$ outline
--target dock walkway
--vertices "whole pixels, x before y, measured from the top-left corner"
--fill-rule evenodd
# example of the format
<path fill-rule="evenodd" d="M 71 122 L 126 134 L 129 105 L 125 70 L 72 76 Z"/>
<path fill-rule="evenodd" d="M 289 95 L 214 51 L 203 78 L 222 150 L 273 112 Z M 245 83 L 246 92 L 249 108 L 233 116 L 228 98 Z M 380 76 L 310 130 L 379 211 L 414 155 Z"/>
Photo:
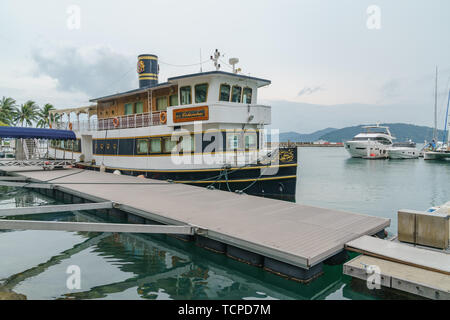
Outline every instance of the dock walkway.
<path fill-rule="evenodd" d="M 321 262 L 341 252 L 344 248 L 345 243 L 365 235 L 373 235 L 385 229 L 390 223 L 389 219 L 292 203 L 289 202 L 202 188 L 193 186 L 128 176 L 77 169 L 46 171 L 21 171 L 18 167 L 0 168 L 15 175 L 28 178 L 35 183 L 47 181 L 53 185 L 51 189 L 42 189 L 44 193 L 59 191 L 87 200 L 97 202 L 112 201 L 121 210 L 146 219 L 160 223 L 174 225 L 191 225 L 206 230 L 205 234 L 196 237 L 196 241 L 204 246 L 237 258 L 301 280 L 306 279 L 321 271 Z M 313 269 L 312 273 L 292 273 L 288 270 L 291 265 L 307 271 Z"/>
<path fill-rule="evenodd" d="M 439 252 L 434 250 L 415 247 L 408 244 L 385 240 L 377 239 L 373 237 L 364 236 L 349 242 L 345 246 L 347 250 L 354 251 L 363 254 L 344 264 L 343 273 L 358 279 L 366 280 L 372 275 L 368 266 L 376 266 L 380 273 L 381 279 L 380 284 L 385 287 L 394 289 L 431 299 L 444 300 L 450 299 L 450 255 L 443 250 Z"/>

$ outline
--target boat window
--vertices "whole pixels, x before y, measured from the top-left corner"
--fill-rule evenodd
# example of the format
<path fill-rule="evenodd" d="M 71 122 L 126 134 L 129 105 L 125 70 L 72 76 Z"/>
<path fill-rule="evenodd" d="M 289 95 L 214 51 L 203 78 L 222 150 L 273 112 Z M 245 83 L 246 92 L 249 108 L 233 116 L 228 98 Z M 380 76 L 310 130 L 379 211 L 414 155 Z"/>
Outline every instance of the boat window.
<path fill-rule="evenodd" d="M 136 105 L 136 113 L 138 114 L 143 113 L 143 102 L 137 102 Z"/>
<path fill-rule="evenodd" d="M 190 104 L 192 103 L 191 90 L 191 86 L 185 86 L 180 88 L 181 104 L 182 105 Z"/>
<path fill-rule="evenodd" d="M 177 106 L 179 104 L 178 101 L 178 94 L 172 94 L 174 95 L 170 95 L 169 100 L 170 106 Z"/>
<path fill-rule="evenodd" d="M 252 98 L 252 89 L 248 87 L 247 87 L 243 89 L 243 101 L 241 101 L 245 104 L 251 104 Z"/>
<path fill-rule="evenodd" d="M 201 103 L 206 102 L 207 99 L 208 85 L 207 83 L 202 83 L 204 84 L 199 84 L 195 85 L 194 90 L 195 88 L 195 103 Z"/>
<path fill-rule="evenodd" d="M 148 139 L 137 139 L 137 153 L 140 154 L 147 154 L 149 151 L 149 143 Z"/>
<path fill-rule="evenodd" d="M 239 140 L 240 134 L 234 133 L 227 133 L 227 150 L 237 150 L 239 147 Z"/>
<path fill-rule="evenodd" d="M 161 138 L 151 138 L 150 141 L 150 153 L 161 153 Z"/>
<path fill-rule="evenodd" d="M 127 103 L 126 105 L 125 103 L 124 109 L 124 113 L 125 115 L 129 115 L 134 113 L 133 106 L 133 104 L 131 103 Z"/>
<path fill-rule="evenodd" d="M 156 98 L 156 107 L 158 111 L 164 111 L 166 110 L 168 105 L 167 102 L 167 97 L 165 96 L 161 97 Z"/>
<path fill-rule="evenodd" d="M 247 132 L 244 137 L 245 145 L 245 150 L 252 150 L 257 149 L 257 137 L 256 132 Z"/>
<path fill-rule="evenodd" d="M 371 139 L 368 137 L 355 137 L 351 140 L 358 141 L 367 141 Z"/>
<path fill-rule="evenodd" d="M 75 144 L 74 151 L 77 152 L 81 152 L 81 141 L 77 139 L 75 142 Z"/>
<path fill-rule="evenodd" d="M 171 153 L 174 148 L 176 147 L 177 143 L 177 141 L 173 141 L 172 142 L 171 137 L 164 137 L 162 138 L 163 144 L 163 152 L 166 153 Z"/>
<path fill-rule="evenodd" d="M 373 140 L 375 140 L 383 144 L 384 144 L 388 145 L 392 143 L 387 139 L 382 137 L 377 137 Z"/>
<path fill-rule="evenodd" d="M 232 89 L 231 102 L 235 102 L 240 103 L 241 101 L 241 96 L 242 88 L 239 86 L 233 86 Z"/>
<path fill-rule="evenodd" d="M 191 152 L 195 150 L 194 146 L 195 146 L 194 142 L 195 142 L 194 136 L 192 135 L 183 135 L 178 138 L 177 147 L 179 153 L 187 153 Z"/>
<path fill-rule="evenodd" d="M 230 89 L 231 89 L 230 85 L 226 84 L 221 84 L 220 87 L 219 101 L 227 101 L 227 103 L 230 99 Z"/>

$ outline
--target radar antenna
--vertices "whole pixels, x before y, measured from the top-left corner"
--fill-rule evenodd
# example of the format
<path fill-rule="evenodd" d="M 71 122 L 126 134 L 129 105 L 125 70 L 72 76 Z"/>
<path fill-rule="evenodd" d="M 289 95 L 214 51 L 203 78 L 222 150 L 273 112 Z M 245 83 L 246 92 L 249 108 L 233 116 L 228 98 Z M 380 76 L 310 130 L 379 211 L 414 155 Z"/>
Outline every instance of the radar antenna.
<path fill-rule="evenodd" d="M 235 66 L 238 62 L 239 64 L 239 59 L 237 58 L 230 58 L 229 60 L 229 64 L 232 65 L 233 69 L 233 73 L 237 73 L 236 74 L 240 72 L 241 70 L 241 68 L 237 68 L 237 70 Z"/>

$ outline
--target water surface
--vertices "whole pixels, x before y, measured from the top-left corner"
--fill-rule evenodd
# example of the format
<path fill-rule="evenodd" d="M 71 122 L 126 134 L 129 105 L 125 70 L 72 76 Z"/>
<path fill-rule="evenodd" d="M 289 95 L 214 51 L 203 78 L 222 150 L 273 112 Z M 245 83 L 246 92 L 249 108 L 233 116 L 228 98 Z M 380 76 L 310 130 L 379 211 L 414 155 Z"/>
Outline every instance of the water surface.
<path fill-rule="evenodd" d="M 247 265 L 197 247 L 192 243 L 186 243 L 164 235 L 152 236 L 121 234 L 51 231 L 0 231 L 0 293 L 19 294 L 28 299 L 362 299 L 395 299 L 404 297 L 384 291 L 374 292 L 366 290 L 363 285 L 342 274 L 342 266 L 324 266 L 324 275 L 307 285 L 287 280 L 258 268 Z M 422 159 L 412 160 L 372 160 L 350 159 L 343 148 L 299 148 L 299 180 L 297 188 L 297 201 L 306 204 L 392 218 L 390 233 L 396 233 L 396 211 L 401 208 L 420 210 L 449 201 L 450 163 L 426 162 Z M 27 190 L 0 187 L 0 208 L 56 204 L 55 200 Z M 74 212 L 24 217 L 19 219 L 74 221 L 105 221 L 98 213 Z M 81 289 L 68 289 L 66 283 L 68 277 L 67 268 L 72 265 L 80 266 L 81 273 Z"/>

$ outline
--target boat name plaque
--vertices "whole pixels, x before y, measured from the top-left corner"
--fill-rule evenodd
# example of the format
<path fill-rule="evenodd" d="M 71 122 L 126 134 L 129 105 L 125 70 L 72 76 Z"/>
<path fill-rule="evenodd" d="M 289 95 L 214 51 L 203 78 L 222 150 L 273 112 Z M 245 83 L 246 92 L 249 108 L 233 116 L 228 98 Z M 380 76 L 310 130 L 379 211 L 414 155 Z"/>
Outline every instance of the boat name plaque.
<path fill-rule="evenodd" d="M 209 111 L 208 106 L 201 106 L 199 107 L 195 107 L 179 109 L 173 110 L 173 122 L 175 123 L 184 122 L 195 121 L 204 120 L 208 120 L 209 118 Z"/>

